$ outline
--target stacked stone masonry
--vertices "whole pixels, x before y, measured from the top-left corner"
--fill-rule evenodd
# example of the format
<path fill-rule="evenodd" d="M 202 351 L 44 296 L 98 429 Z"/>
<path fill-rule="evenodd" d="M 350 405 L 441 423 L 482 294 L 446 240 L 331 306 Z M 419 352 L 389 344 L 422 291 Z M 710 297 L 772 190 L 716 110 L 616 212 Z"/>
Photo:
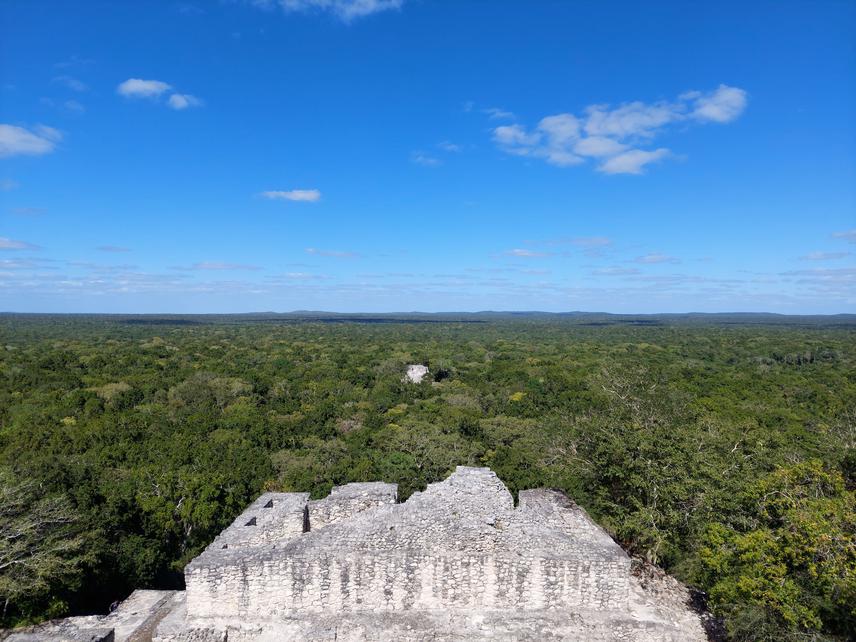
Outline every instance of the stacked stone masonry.
<path fill-rule="evenodd" d="M 706 640 L 700 618 L 687 605 L 688 591 L 669 577 L 669 600 L 635 579 L 626 553 L 578 506 L 557 490 L 520 491 L 517 507 L 509 491 L 489 468 L 458 467 L 451 476 L 398 504 L 396 485 L 381 483 L 350 484 L 334 489 L 327 498 L 311 502 L 307 493 L 267 493 L 258 498 L 185 569 L 186 591 L 169 594 L 168 610 L 148 619 L 149 637 L 117 635 L 115 640 L 154 640 L 158 642 L 237 642 L 287 640 L 349 641 L 564 640 L 667 642 Z"/>

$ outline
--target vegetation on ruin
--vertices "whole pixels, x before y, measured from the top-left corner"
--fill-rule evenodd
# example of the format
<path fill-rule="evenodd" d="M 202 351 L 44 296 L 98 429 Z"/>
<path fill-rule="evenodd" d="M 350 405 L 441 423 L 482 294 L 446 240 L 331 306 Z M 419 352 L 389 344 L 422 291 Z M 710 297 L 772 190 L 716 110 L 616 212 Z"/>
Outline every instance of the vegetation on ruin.
<path fill-rule="evenodd" d="M 183 567 L 262 490 L 310 491 L 320 498 L 334 485 L 375 479 L 398 483 L 403 497 L 445 476 L 458 464 L 491 466 L 512 490 L 542 486 L 562 488 L 607 528 L 628 551 L 649 559 L 705 593 L 734 640 L 844 640 L 856 636 L 856 330 L 853 319 L 794 319 L 745 317 L 669 318 L 493 316 L 393 318 L 227 317 L 92 317 L 0 316 L 0 626 L 101 609 L 138 587 L 180 587 Z M 402 382 L 407 363 L 426 363 L 432 372 L 419 386 Z"/>

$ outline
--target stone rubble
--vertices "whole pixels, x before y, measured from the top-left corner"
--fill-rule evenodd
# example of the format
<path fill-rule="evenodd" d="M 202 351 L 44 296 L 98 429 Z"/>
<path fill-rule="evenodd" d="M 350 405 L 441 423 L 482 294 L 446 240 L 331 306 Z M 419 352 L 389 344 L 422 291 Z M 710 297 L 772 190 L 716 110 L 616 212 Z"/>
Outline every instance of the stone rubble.
<path fill-rule="evenodd" d="M 415 364 L 413 365 L 408 365 L 405 376 L 404 381 L 416 384 L 420 383 L 429 372 L 428 367 L 420 364 Z"/>

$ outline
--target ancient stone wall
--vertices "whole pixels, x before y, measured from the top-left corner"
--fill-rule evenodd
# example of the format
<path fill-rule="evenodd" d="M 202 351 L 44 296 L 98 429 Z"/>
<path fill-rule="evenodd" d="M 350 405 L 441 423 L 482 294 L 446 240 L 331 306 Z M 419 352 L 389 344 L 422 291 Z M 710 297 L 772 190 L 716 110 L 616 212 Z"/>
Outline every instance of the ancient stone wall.
<path fill-rule="evenodd" d="M 317 530 L 331 524 L 349 519 L 363 511 L 383 505 L 391 505 L 397 503 L 397 485 L 379 482 L 355 483 L 333 488 L 329 496 L 325 499 L 309 501 L 308 512 L 309 530 Z"/>
<path fill-rule="evenodd" d="M 226 529 L 209 546 L 205 551 L 245 549 L 271 543 L 283 543 L 295 538 L 308 530 L 308 521 L 307 508 L 309 493 L 265 493 L 255 501 Z"/>
<path fill-rule="evenodd" d="M 520 507 L 515 510 L 510 493 L 490 470 L 461 468 L 447 480 L 412 496 L 405 504 L 394 505 L 394 486 L 360 484 L 335 490 L 326 500 L 308 503 L 309 533 L 274 545 L 234 550 L 213 547 L 186 568 L 188 610 L 197 616 L 276 619 L 300 612 L 380 612 L 447 609 L 491 609 L 620 608 L 626 605 L 630 560 L 609 537 L 572 539 L 569 535 L 595 529 L 579 509 L 559 494 L 546 491 L 524 495 Z M 256 505 L 235 523 L 241 525 Z"/>
<path fill-rule="evenodd" d="M 528 557 L 396 555 L 339 557 L 331 555 L 311 558 L 293 557 L 266 560 L 259 564 L 241 564 L 193 569 L 187 576 L 188 606 L 198 617 L 223 617 L 272 619 L 291 616 L 296 609 L 303 612 L 390 611 L 446 609 L 487 609 L 618 608 L 626 603 L 627 581 L 618 579 L 627 573 L 627 565 L 616 561 L 610 564 L 583 563 L 578 560 L 547 560 Z"/>

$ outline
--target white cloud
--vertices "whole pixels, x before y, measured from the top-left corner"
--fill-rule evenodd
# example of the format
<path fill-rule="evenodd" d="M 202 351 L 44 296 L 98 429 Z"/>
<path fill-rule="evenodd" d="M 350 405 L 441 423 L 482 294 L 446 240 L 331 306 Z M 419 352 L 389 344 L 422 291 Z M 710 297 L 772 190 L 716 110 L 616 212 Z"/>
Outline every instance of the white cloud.
<path fill-rule="evenodd" d="M 118 85 L 117 92 L 121 95 L 127 97 L 132 97 L 155 98 L 172 89 L 171 85 L 162 81 L 154 80 L 148 80 L 131 78 Z"/>
<path fill-rule="evenodd" d="M 611 174 L 623 173 L 632 174 L 642 174 L 646 165 L 663 159 L 670 155 L 670 151 L 664 147 L 653 151 L 647 151 L 636 149 L 621 153 L 608 159 L 598 166 L 598 170 L 604 173 Z"/>
<path fill-rule="evenodd" d="M 157 80 L 147 80 L 131 78 L 118 85 L 117 93 L 128 98 L 145 98 L 157 101 L 165 94 L 170 93 L 166 103 L 171 108 L 175 110 L 184 110 L 191 107 L 198 107 L 204 104 L 202 100 L 194 95 L 175 92 L 173 86 L 165 82 Z"/>
<path fill-rule="evenodd" d="M 832 234 L 833 238 L 837 238 L 846 240 L 847 242 L 856 244 L 856 229 L 846 230 L 847 231 L 836 232 Z"/>
<path fill-rule="evenodd" d="M 62 139 L 61 133 L 56 129 L 41 125 L 35 127 L 32 131 L 21 127 L 5 124 L 0 124 L 0 157 L 6 157 L 18 155 L 42 155 L 54 151 L 56 143 Z"/>
<path fill-rule="evenodd" d="M 168 105 L 175 110 L 183 110 L 189 107 L 202 106 L 202 101 L 194 96 L 186 94 L 173 93 L 168 100 Z"/>
<path fill-rule="evenodd" d="M 802 260 L 819 261 L 839 259 L 849 256 L 851 252 L 826 252 L 818 251 L 816 252 L 811 252 L 801 257 Z"/>
<path fill-rule="evenodd" d="M 300 202 L 316 202 L 320 200 L 321 194 L 319 190 L 315 189 L 296 189 L 285 191 L 266 191 L 261 194 L 264 197 L 271 200 L 284 200 Z"/>
<path fill-rule="evenodd" d="M 440 149 L 447 152 L 454 153 L 461 152 L 463 149 L 461 145 L 456 144 L 449 141 L 443 141 L 437 144 L 437 146 Z"/>
<path fill-rule="evenodd" d="M 0 237 L 0 250 L 12 250 L 39 249 L 34 245 L 26 242 L 5 237 Z"/>
<path fill-rule="evenodd" d="M 570 114 L 559 114 L 543 118 L 538 124 L 537 129 L 543 142 L 539 148 L 534 150 L 534 155 L 545 159 L 548 163 L 562 167 L 581 163 L 584 160 L 572 152 L 571 147 L 579 139 L 580 131 L 580 124 L 578 119 Z"/>
<path fill-rule="evenodd" d="M 627 146 L 609 138 L 598 136 L 589 136 L 577 142 L 573 148 L 575 153 L 582 156 L 593 157 L 605 157 L 617 155 L 627 149 Z"/>
<path fill-rule="evenodd" d="M 307 12 L 318 11 L 329 12 L 344 22 L 350 22 L 354 19 L 385 11 L 400 9 L 404 0 L 251 0 L 253 5 L 264 8 L 271 8 L 277 4 L 286 12 Z"/>
<path fill-rule="evenodd" d="M 11 179 L 5 178 L 0 180 L 0 191 L 10 191 L 16 189 L 20 184 L 16 181 Z"/>
<path fill-rule="evenodd" d="M 717 89 L 706 93 L 696 91 L 686 92 L 673 101 L 661 101 L 649 104 L 638 101 L 623 104 L 613 108 L 608 105 L 592 105 L 584 109 L 582 117 L 564 113 L 544 117 L 532 131 L 518 124 L 500 126 L 493 130 L 493 141 L 508 154 L 540 158 L 553 165 L 568 166 L 583 163 L 587 157 L 601 159 L 598 170 L 612 174 L 620 173 L 641 174 L 646 165 L 672 155 L 666 147 L 649 150 L 640 148 L 649 144 L 666 126 L 680 122 L 713 123 L 727 123 L 733 121 L 744 111 L 748 99 L 745 90 L 720 84 Z"/>
<path fill-rule="evenodd" d="M 747 101 L 747 92 L 739 88 L 731 87 L 721 84 L 717 89 L 707 94 L 701 94 L 697 92 L 691 92 L 694 102 L 694 106 L 690 116 L 701 121 L 709 121 L 721 123 L 728 123 L 739 117 L 745 109 Z"/>
<path fill-rule="evenodd" d="M 494 129 L 493 136 L 496 143 L 506 148 L 508 152 L 520 155 L 528 155 L 539 143 L 541 139 L 541 135 L 537 132 L 529 134 L 522 126 L 515 124 L 514 125 L 500 126 Z"/>
<path fill-rule="evenodd" d="M 58 76 L 51 80 L 55 83 L 60 84 L 73 91 L 79 92 L 83 92 L 88 89 L 87 85 L 81 81 L 73 77 L 66 75 Z"/>
<path fill-rule="evenodd" d="M 482 112 L 488 115 L 491 119 L 504 120 L 513 120 L 516 116 L 511 112 L 500 108 L 494 107 L 487 108 L 483 109 L 482 108 Z"/>
<path fill-rule="evenodd" d="M 440 160 L 436 158 L 426 154 L 420 151 L 413 151 L 410 156 L 411 162 L 424 166 L 436 166 L 441 164 Z"/>
<path fill-rule="evenodd" d="M 650 138 L 654 136 L 657 129 L 679 118 L 676 106 L 665 103 L 647 104 L 637 101 L 612 109 L 605 105 L 595 105 L 587 108 L 585 130 L 589 136 L 601 136 L 622 139 L 630 137 Z"/>

